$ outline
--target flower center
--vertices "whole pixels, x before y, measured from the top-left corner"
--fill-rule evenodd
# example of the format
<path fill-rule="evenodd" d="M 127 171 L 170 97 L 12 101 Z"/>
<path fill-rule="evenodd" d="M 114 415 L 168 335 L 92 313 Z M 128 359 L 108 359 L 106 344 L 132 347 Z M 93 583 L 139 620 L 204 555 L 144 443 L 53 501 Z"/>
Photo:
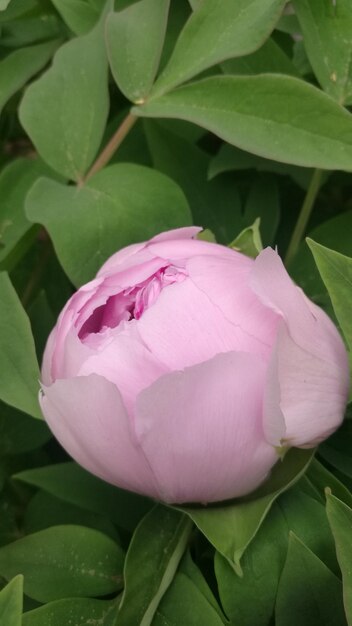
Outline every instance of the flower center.
<path fill-rule="evenodd" d="M 156 273 L 144 281 L 132 287 L 127 288 L 116 295 L 110 296 L 103 305 L 96 308 L 92 314 L 84 323 L 79 332 L 79 337 L 83 342 L 88 335 L 104 332 L 108 328 L 116 328 L 122 322 L 127 322 L 133 319 L 139 320 L 144 312 L 154 304 L 162 290 L 166 287 L 183 281 L 187 275 L 184 269 L 172 265 L 159 269 Z"/>

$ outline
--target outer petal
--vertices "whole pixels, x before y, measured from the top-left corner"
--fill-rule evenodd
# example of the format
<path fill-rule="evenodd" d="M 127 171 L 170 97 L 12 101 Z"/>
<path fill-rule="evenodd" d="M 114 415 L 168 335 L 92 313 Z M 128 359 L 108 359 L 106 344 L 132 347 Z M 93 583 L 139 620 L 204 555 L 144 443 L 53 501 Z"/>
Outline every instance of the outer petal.
<path fill-rule="evenodd" d="M 186 369 L 182 372 L 174 372 L 164 376 L 138 396 L 136 408 L 136 433 L 162 490 L 163 500 L 170 502 L 200 501 L 204 503 L 238 496 L 248 493 L 264 480 L 278 458 L 274 448 L 265 441 L 262 426 L 262 408 L 265 368 L 260 358 L 248 354 L 231 352 L 226 354 L 221 354 L 208 361 Z"/>
<path fill-rule="evenodd" d="M 55 347 L 57 329 L 56 325 L 52 330 L 48 338 L 44 351 L 41 372 L 41 377 L 44 385 L 49 385 L 53 382 L 52 369 L 52 362 L 53 354 Z"/>
<path fill-rule="evenodd" d="M 276 372 L 270 383 L 272 392 L 276 392 L 285 421 L 286 429 L 282 443 L 286 445 L 301 447 L 313 447 L 333 433 L 342 422 L 348 394 L 348 371 L 347 360 L 344 368 L 339 369 L 334 362 L 320 359 L 298 346 L 291 338 L 283 322 L 278 335 L 277 346 L 275 350 Z M 265 429 L 270 429 L 267 421 Z"/>
<path fill-rule="evenodd" d="M 333 432 L 341 423 L 348 394 L 349 378 L 347 355 L 341 339 L 334 325 L 324 312 L 311 302 L 289 277 L 278 255 L 268 247 L 256 258 L 251 283 L 254 290 L 264 303 L 278 313 L 284 321 L 281 325 L 273 358 L 277 361 L 272 366 L 267 391 L 267 398 L 271 397 L 271 405 L 274 406 L 274 397 L 278 398 L 286 425 L 286 432 L 284 439 L 291 445 L 308 447 L 313 446 Z M 270 423 L 270 416 L 266 413 L 264 428 L 270 441 L 274 435 Z"/>
<path fill-rule="evenodd" d="M 169 286 L 161 292 L 158 299 L 141 317 L 137 323 L 138 330 L 144 342 L 157 358 L 171 369 L 179 369 L 205 361 L 219 353 L 235 350 L 250 352 L 257 354 L 263 350 L 263 344 L 257 339 L 247 334 L 237 325 L 227 320 L 221 310 L 210 300 L 208 296 L 196 287 L 192 281 L 187 278 L 183 281 Z"/>
<path fill-rule="evenodd" d="M 289 333 L 294 341 L 303 348 L 320 358 L 330 361 L 334 361 L 339 367 L 345 365 L 344 356 L 341 362 L 341 357 L 345 352 L 342 341 L 334 325 L 320 309 L 311 303 L 300 288 L 296 286 L 287 273 L 280 258 L 276 252 L 270 248 L 265 248 L 255 260 L 250 283 L 254 291 L 263 303 L 285 319 Z"/>
<path fill-rule="evenodd" d="M 236 255 L 242 256 L 233 250 L 225 246 L 208 242 L 202 240 L 192 239 L 183 240 L 179 239 L 175 240 L 165 241 L 164 240 L 156 241 L 151 240 L 147 246 L 148 251 L 154 256 L 160 257 L 170 262 L 175 262 L 195 256 L 204 255 L 223 257 L 227 257 L 231 259 Z"/>
<path fill-rule="evenodd" d="M 115 384 L 120 391 L 125 405 L 130 415 L 133 415 L 135 397 L 140 391 L 153 383 L 156 379 L 165 374 L 168 370 L 143 344 L 134 333 L 130 333 L 133 329 L 129 326 L 129 332 L 124 332 L 114 335 L 112 332 L 112 338 L 108 345 L 85 360 L 78 373 L 79 376 L 86 376 L 93 373 L 99 374 Z"/>
<path fill-rule="evenodd" d="M 193 257 L 187 261 L 186 268 L 192 280 L 200 290 L 207 294 L 211 300 L 223 313 L 227 320 L 241 327 L 245 332 L 259 340 L 262 345 L 261 355 L 266 356 L 270 353 L 276 337 L 279 316 L 265 306 L 253 292 L 249 284 L 250 274 L 252 270 L 254 261 L 247 257 L 234 253 L 233 258 L 210 256 Z"/>
<path fill-rule="evenodd" d="M 154 477 L 141 450 L 132 438 L 126 410 L 117 387 L 100 376 L 91 375 L 67 380 L 57 380 L 53 385 L 43 388 L 44 394 L 40 400 L 43 413 L 49 426 L 59 441 L 74 459 L 85 468 L 105 480 L 120 487 L 132 490 L 154 497 L 158 497 L 158 491 Z"/>
<path fill-rule="evenodd" d="M 149 243 L 153 242 L 191 239 L 197 235 L 202 229 L 199 227 L 193 226 L 195 227 L 185 227 L 164 232 L 154 237 L 148 242 L 137 243 L 123 248 L 110 257 L 103 265 L 99 271 L 98 276 L 104 275 L 116 271 L 120 271 L 122 265 L 134 265 L 143 262 L 142 254 L 137 254 L 144 250 Z"/>

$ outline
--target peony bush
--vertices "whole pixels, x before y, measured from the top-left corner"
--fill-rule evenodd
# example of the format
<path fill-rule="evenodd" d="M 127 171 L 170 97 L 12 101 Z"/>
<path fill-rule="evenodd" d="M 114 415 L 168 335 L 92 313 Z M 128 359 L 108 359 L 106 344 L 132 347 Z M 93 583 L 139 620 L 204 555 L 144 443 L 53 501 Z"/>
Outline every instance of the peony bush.
<path fill-rule="evenodd" d="M 352 148 L 352 0 L 0 0 L 0 626 L 352 626 L 352 502 L 351 351 L 352 219 L 351 196 Z"/>

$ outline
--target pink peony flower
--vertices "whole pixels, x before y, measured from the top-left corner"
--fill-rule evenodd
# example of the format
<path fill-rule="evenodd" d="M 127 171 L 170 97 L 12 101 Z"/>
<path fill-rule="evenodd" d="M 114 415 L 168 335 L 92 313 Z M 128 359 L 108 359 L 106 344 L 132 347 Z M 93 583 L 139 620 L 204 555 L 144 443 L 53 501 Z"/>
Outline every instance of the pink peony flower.
<path fill-rule="evenodd" d="M 323 311 L 311 302 L 289 277 L 277 253 L 268 247 L 254 260 L 223 246 L 194 239 L 200 228 L 185 228 L 161 234 L 148 242 L 129 246 L 116 253 L 103 266 L 95 279 L 80 288 L 68 302 L 48 340 L 43 361 L 41 405 L 44 415 L 55 436 L 74 459 L 91 472 L 120 487 L 172 503 L 217 501 L 247 494 L 263 482 L 278 459 L 280 446 L 312 447 L 332 433 L 341 423 L 348 392 L 348 366 L 345 348 L 334 325 Z"/>

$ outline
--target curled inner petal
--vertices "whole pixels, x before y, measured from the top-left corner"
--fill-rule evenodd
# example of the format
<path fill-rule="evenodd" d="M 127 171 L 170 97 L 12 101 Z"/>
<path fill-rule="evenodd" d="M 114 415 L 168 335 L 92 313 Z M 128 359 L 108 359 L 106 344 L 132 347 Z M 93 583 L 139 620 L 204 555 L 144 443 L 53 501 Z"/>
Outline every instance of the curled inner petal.
<path fill-rule="evenodd" d="M 155 272 L 152 276 L 138 284 L 120 291 L 118 294 L 109 296 L 104 304 L 97 307 L 90 316 L 83 324 L 79 330 L 78 336 L 84 343 L 91 334 L 103 333 L 109 328 L 116 328 L 123 322 L 127 322 L 133 319 L 140 319 L 144 312 L 154 304 L 163 289 L 175 283 L 181 282 L 186 278 L 187 274 L 183 268 L 172 265 L 168 265 Z"/>

